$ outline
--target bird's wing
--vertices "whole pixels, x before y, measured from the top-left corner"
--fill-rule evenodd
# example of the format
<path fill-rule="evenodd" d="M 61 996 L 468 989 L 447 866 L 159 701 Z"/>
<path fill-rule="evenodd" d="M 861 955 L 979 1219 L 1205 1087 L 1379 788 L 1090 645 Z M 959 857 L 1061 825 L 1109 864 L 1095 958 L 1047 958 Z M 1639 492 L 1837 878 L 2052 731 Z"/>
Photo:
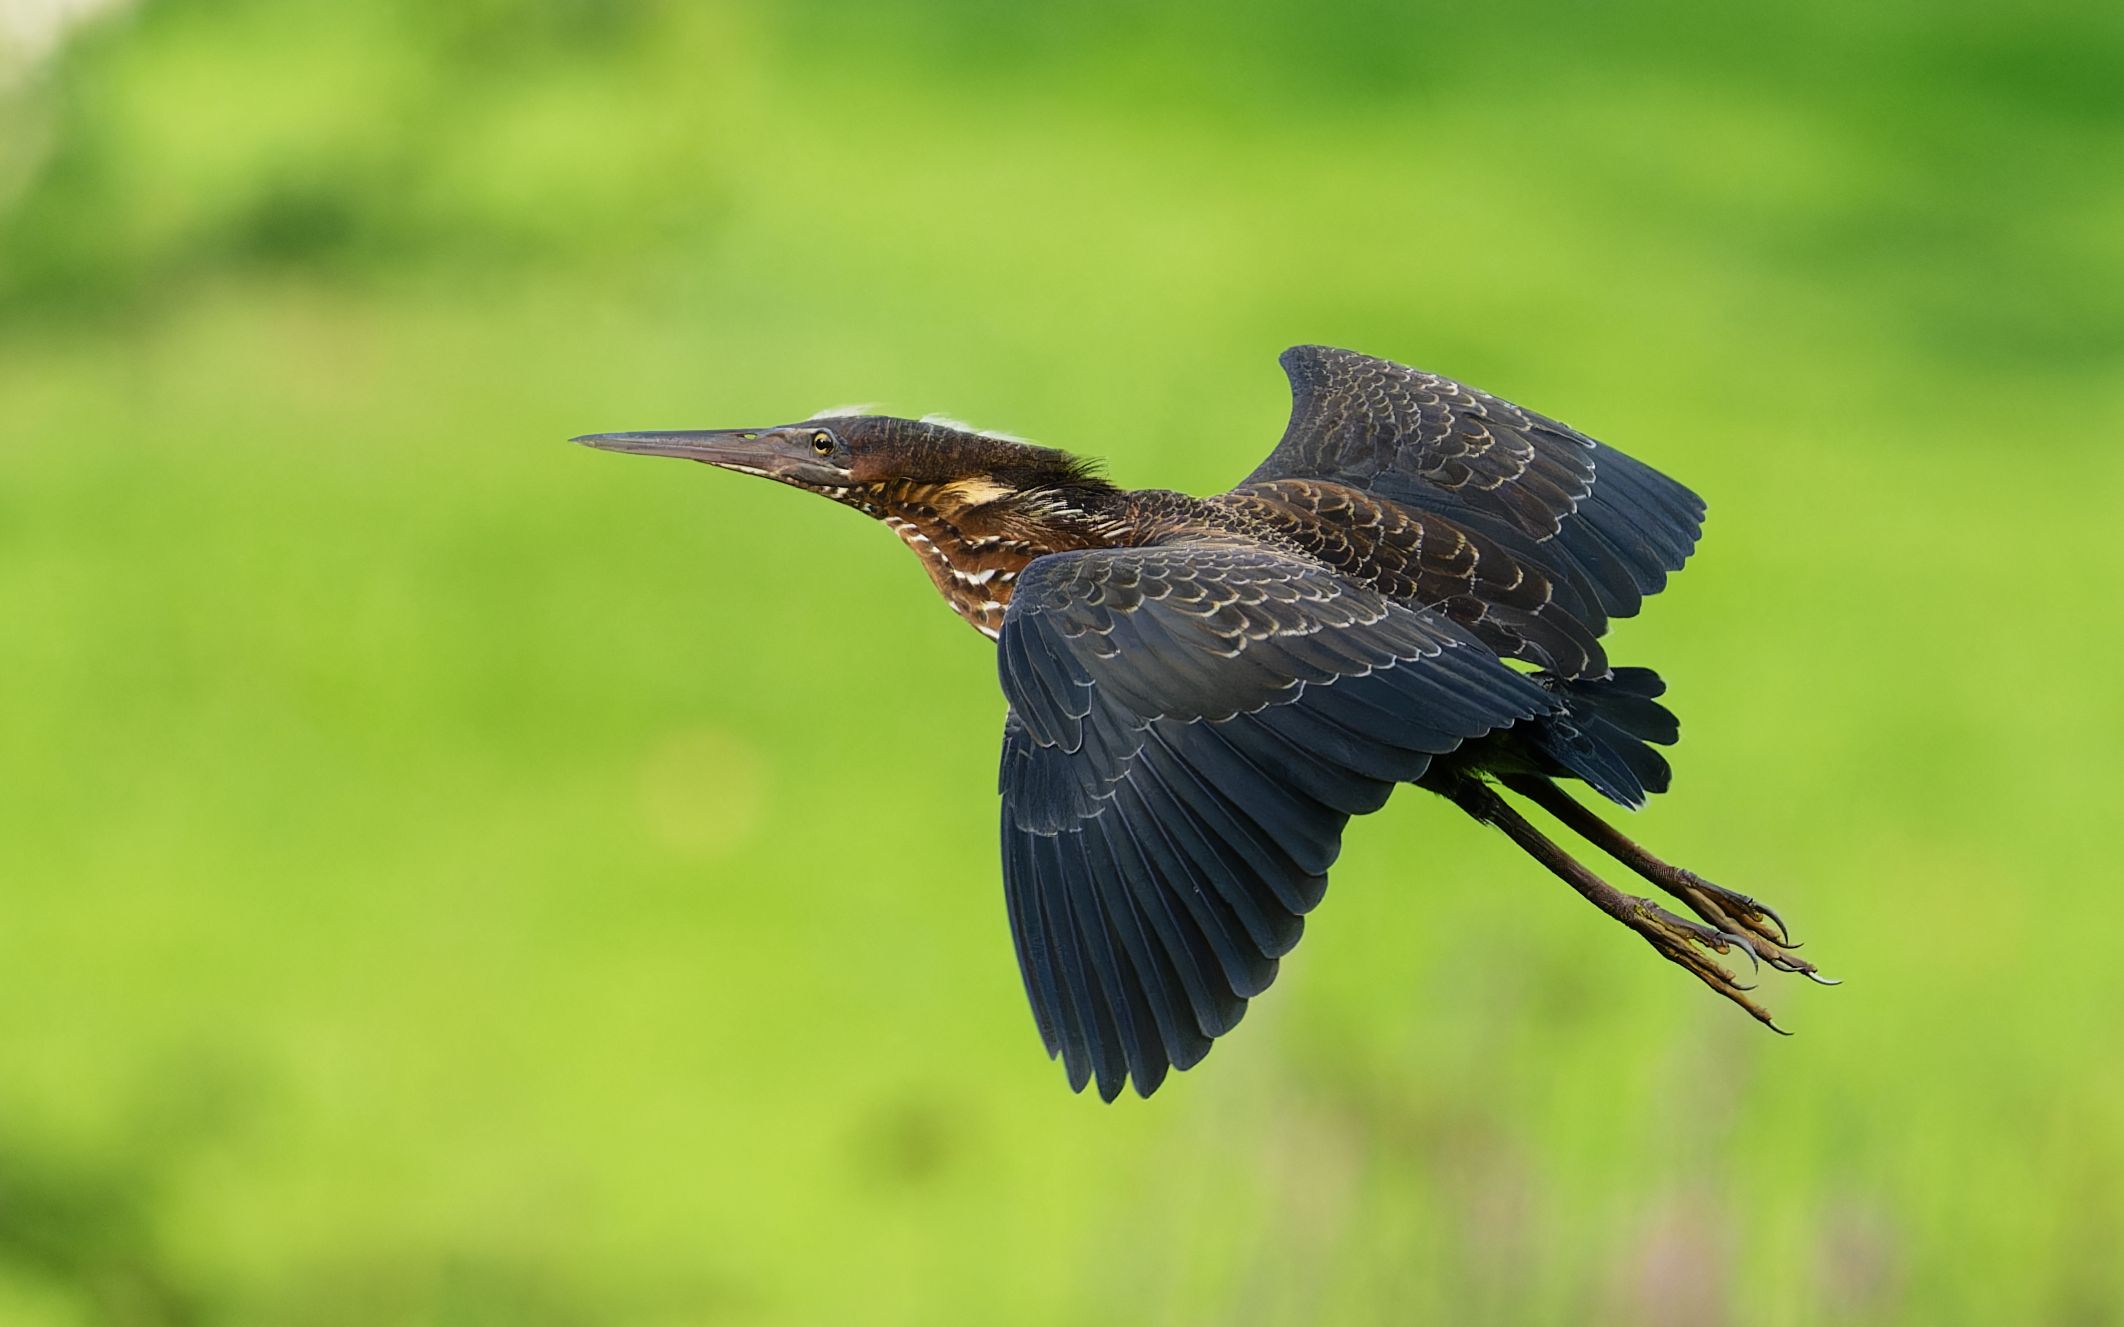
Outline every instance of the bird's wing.
<path fill-rule="evenodd" d="M 1440 614 L 1394 603 L 1310 560 L 1226 542 L 1061 553 L 1034 560 L 1019 580 L 999 638 L 999 676 L 1010 704 L 1001 769 L 1004 874 L 1010 922 L 1027 991 L 1048 1053 L 1063 1057 L 1073 1089 L 1096 1077 L 1101 1095 L 1112 1100 L 1127 1077 L 1147 1096 L 1172 1067 L 1191 1067 L 1269 983 L 1323 890 L 1347 818 L 1379 808 L 1396 782 L 1413 780 L 1460 742 L 1553 708 L 1549 695 Z"/>
<path fill-rule="evenodd" d="M 1526 549 L 1610 616 L 1629 616 L 1685 562 L 1700 535 L 1705 506 L 1693 492 L 1652 468 L 1555 421 L 1449 379 L 1380 359 L 1322 346 L 1299 346 L 1280 356 L 1293 390 L 1293 411 L 1283 438 L 1246 484 L 1285 478 L 1329 479 L 1458 520 Z"/>

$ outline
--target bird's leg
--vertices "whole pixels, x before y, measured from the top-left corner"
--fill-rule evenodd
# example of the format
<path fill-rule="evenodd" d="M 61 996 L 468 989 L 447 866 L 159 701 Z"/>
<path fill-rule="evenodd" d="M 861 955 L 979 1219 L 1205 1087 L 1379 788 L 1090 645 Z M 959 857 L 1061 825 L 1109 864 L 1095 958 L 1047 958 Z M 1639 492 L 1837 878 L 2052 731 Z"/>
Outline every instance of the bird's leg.
<path fill-rule="evenodd" d="M 1602 910 L 1640 935 L 1660 954 L 1679 965 L 1772 1029 L 1781 1032 L 1769 1012 L 1746 995 L 1752 987 L 1742 985 L 1712 954 L 1725 954 L 1737 948 L 1753 957 L 1754 946 L 1750 939 L 1736 932 L 1683 919 L 1644 898 L 1629 895 L 1603 881 L 1539 831 L 1487 785 L 1472 778 L 1462 778 L 1443 791 L 1473 818 L 1500 829 L 1518 846 Z"/>
<path fill-rule="evenodd" d="M 1699 918 L 1722 931 L 1746 937 L 1759 960 L 1778 970 L 1799 973 L 1823 984 L 1835 984 L 1820 976 L 1813 964 L 1789 952 L 1796 946 L 1777 911 L 1746 895 L 1712 883 L 1687 870 L 1665 862 L 1590 811 L 1552 781 L 1536 776 L 1506 777 L 1504 785 L 1542 807 L 1563 824 L 1658 887 L 1686 903 Z"/>

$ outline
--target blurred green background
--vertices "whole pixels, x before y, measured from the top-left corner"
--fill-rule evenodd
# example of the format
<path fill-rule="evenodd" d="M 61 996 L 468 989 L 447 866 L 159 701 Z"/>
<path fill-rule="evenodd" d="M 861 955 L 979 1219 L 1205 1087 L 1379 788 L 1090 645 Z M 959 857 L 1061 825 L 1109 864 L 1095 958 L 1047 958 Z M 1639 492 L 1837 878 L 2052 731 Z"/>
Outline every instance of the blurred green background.
<path fill-rule="evenodd" d="M 2118 622 L 2124 470 L 2124 12 L 2113 6 L 1502 4 L 911 6 L 490 0 L 157 0 L 67 26 L 59 0 L 6 0 L 0 21 L 0 735 L 0 1324 L 2114 1323 L 2124 1311 L 2124 1071 L 2118 1067 Z M 952 413 L 1102 456 L 1123 483 L 1212 489 L 1250 470 L 1285 418 L 1279 349 L 1334 342 L 1447 372 L 1566 419 L 1681 476 L 1713 511 L 1700 559 L 1611 647 L 1666 674 L 1685 726 L 1675 791 L 1632 825 L 1665 854 L 1777 903 L 1842 990 L 1765 983 L 1794 1039 L 1771 1038 L 1445 804 L 1411 793 L 1355 829 L 1312 933 L 1238 1035 L 1152 1102 L 1076 1099 L 1041 1055 L 1006 938 L 992 825 L 1000 702 L 991 659 L 884 529 L 791 490 L 566 446 L 585 430 L 778 423 L 846 399 Z"/>

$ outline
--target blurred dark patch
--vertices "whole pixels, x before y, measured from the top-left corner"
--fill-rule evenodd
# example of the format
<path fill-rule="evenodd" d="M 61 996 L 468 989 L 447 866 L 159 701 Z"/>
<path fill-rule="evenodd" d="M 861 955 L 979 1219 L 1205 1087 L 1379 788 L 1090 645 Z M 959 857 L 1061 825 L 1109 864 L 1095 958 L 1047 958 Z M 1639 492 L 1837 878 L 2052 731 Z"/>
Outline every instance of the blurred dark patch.
<path fill-rule="evenodd" d="M 169 1057 L 151 1074 L 116 1144 L 96 1146 L 17 1126 L 0 1134 L 0 1265 L 39 1282 L 76 1305 L 84 1320 L 130 1327 L 179 1327 L 220 1317 L 225 1296 L 173 1252 L 166 1238 L 162 1215 L 183 1168 L 204 1150 L 241 1128 L 254 1097 L 253 1080 L 218 1052 Z"/>
<path fill-rule="evenodd" d="M 2064 8 L 2052 12 L 2049 24 L 2030 24 L 2001 10 L 1974 24 L 1945 24 L 1900 46 L 1900 60 L 1909 72 L 1928 82 L 1957 88 L 1995 114 L 2002 110 L 2110 127 L 2124 119 L 2124 92 L 2119 89 L 2117 54 L 2124 28 L 2114 8 L 2090 7 L 2076 13 Z"/>
<path fill-rule="evenodd" d="M 232 218 L 224 240 L 231 259 L 313 265 L 345 255 L 362 235 L 367 217 L 361 199 L 346 185 L 321 176 L 282 178 L 266 183 L 246 212 Z"/>
<path fill-rule="evenodd" d="M 222 1045 L 196 1045 L 160 1054 L 142 1075 L 137 1094 L 108 1137 L 82 1139 L 60 1129 L 38 1129 L 20 1124 L 0 1132 L 0 1264 L 40 1282 L 77 1305 L 85 1321 L 132 1327 L 171 1327 L 222 1319 L 233 1298 L 199 1270 L 186 1264 L 168 1240 L 167 1212 L 193 1165 L 243 1138 L 258 1121 L 267 1098 L 267 1079 L 254 1062 Z"/>
<path fill-rule="evenodd" d="M 933 1099 L 909 1097 L 872 1108 L 860 1121 L 850 1142 L 854 1169 L 876 1189 L 896 1191 L 936 1182 L 969 1148 L 971 1127 L 964 1108 Z"/>
<path fill-rule="evenodd" d="M 171 1261 L 152 1220 L 159 1176 L 121 1161 L 62 1153 L 43 1140 L 0 1136 L 0 1265 L 44 1283 L 75 1301 L 84 1320 L 143 1327 L 176 1327 L 205 1320 L 208 1295 Z"/>

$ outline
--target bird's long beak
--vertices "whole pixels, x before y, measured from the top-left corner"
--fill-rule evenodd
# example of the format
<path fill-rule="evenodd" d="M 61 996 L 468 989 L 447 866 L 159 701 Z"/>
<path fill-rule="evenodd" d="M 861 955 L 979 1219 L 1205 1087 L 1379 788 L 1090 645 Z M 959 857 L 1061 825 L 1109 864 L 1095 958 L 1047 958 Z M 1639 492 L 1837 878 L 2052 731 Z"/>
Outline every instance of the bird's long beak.
<path fill-rule="evenodd" d="M 571 441 L 603 450 L 634 454 L 682 458 L 755 473 L 772 474 L 778 471 L 778 450 L 760 440 L 762 432 L 743 430 L 703 431 L 637 432 L 582 435 Z"/>

